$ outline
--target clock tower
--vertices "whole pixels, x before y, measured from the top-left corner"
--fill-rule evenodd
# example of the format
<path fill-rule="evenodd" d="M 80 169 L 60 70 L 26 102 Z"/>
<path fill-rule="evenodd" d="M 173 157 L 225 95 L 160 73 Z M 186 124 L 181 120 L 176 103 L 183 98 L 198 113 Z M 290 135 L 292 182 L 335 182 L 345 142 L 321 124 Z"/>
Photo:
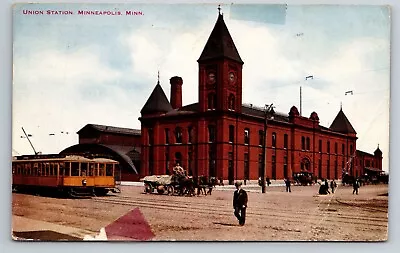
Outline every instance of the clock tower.
<path fill-rule="evenodd" d="M 208 40 L 198 61 L 199 67 L 199 101 L 200 111 L 208 111 L 212 110 L 223 111 L 232 111 L 241 112 L 242 98 L 242 69 L 243 63 L 223 19 L 223 15 L 219 13 L 218 18 Z"/>

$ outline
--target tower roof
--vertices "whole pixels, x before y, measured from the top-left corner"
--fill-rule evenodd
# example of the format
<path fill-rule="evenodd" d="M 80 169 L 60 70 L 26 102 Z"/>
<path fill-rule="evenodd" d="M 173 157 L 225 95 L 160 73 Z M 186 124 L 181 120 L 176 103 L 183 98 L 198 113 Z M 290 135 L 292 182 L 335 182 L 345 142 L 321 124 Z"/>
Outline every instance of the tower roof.
<path fill-rule="evenodd" d="M 376 150 L 374 151 L 374 155 L 376 155 L 381 156 L 382 154 L 382 152 L 379 147 L 379 143 L 378 146 Z"/>
<path fill-rule="evenodd" d="M 162 113 L 164 113 L 173 110 L 173 109 L 164 92 L 159 82 L 157 82 L 157 84 L 149 97 L 147 101 L 141 110 L 141 114 Z"/>
<path fill-rule="evenodd" d="M 214 59 L 227 58 L 238 62 L 244 64 L 236 48 L 232 38 L 225 23 L 223 19 L 223 15 L 219 14 L 215 25 L 210 35 L 201 55 L 197 62 L 202 62 L 202 61 Z"/>
<path fill-rule="evenodd" d="M 340 110 L 333 122 L 329 128 L 334 131 L 342 133 L 351 133 L 356 134 L 356 132 L 347 118 L 341 108 Z"/>

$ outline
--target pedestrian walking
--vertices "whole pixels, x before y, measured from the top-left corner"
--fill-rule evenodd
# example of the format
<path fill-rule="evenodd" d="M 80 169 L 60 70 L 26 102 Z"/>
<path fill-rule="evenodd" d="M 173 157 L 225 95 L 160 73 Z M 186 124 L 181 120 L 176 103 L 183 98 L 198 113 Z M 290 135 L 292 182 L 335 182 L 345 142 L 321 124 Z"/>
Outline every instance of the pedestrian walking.
<path fill-rule="evenodd" d="M 284 179 L 286 187 L 286 192 L 291 192 L 291 182 L 289 178 L 286 178 Z"/>
<path fill-rule="evenodd" d="M 353 183 L 353 195 L 355 192 L 357 196 L 358 194 L 359 184 L 358 180 L 355 180 Z"/>
<path fill-rule="evenodd" d="M 337 185 L 334 179 L 330 182 L 330 186 L 331 188 L 333 194 L 335 190 L 335 189 L 337 186 Z"/>
<path fill-rule="evenodd" d="M 239 225 L 242 226 L 245 224 L 246 211 L 248 199 L 247 192 L 243 189 L 241 187 L 241 182 L 236 182 L 235 185 L 237 190 L 234 192 L 233 201 L 234 214 L 238 220 L 239 221 Z"/>
<path fill-rule="evenodd" d="M 327 193 L 330 194 L 329 187 L 329 185 L 327 179 L 325 179 L 324 183 L 325 181 L 325 188 Z"/>

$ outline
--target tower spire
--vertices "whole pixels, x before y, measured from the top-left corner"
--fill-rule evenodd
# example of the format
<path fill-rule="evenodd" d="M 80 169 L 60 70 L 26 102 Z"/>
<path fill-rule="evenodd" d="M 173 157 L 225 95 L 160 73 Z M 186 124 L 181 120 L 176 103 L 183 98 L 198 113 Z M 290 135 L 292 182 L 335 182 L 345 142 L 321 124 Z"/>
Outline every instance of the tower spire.
<path fill-rule="evenodd" d="M 218 10 L 220 16 L 221 14 L 221 9 L 220 5 L 218 5 Z"/>
<path fill-rule="evenodd" d="M 160 71 L 158 69 L 158 79 L 157 84 L 160 84 Z"/>
<path fill-rule="evenodd" d="M 340 109 L 342 112 L 342 102 L 340 102 Z"/>

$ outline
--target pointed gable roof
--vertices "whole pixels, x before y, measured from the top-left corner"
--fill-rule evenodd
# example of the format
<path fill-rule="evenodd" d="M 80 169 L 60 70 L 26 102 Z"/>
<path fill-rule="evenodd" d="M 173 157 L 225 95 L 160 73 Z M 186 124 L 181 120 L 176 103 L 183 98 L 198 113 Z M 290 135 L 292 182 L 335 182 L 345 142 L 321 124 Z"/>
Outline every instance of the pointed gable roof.
<path fill-rule="evenodd" d="M 331 130 L 342 133 L 351 133 L 356 134 L 356 132 L 347 118 L 341 108 L 340 110 L 330 127 Z"/>
<path fill-rule="evenodd" d="M 219 14 L 218 18 L 214 27 L 199 59 L 198 58 L 198 63 L 207 60 L 214 59 L 227 58 L 238 62 L 244 64 L 236 48 L 232 38 L 225 23 L 223 19 L 223 15 Z"/>
<path fill-rule="evenodd" d="M 159 82 L 157 82 L 157 84 L 149 97 L 147 101 L 141 110 L 141 114 L 162 113 L 164 113 L 173 110 L 173 109 L 166 96 Z"/>

